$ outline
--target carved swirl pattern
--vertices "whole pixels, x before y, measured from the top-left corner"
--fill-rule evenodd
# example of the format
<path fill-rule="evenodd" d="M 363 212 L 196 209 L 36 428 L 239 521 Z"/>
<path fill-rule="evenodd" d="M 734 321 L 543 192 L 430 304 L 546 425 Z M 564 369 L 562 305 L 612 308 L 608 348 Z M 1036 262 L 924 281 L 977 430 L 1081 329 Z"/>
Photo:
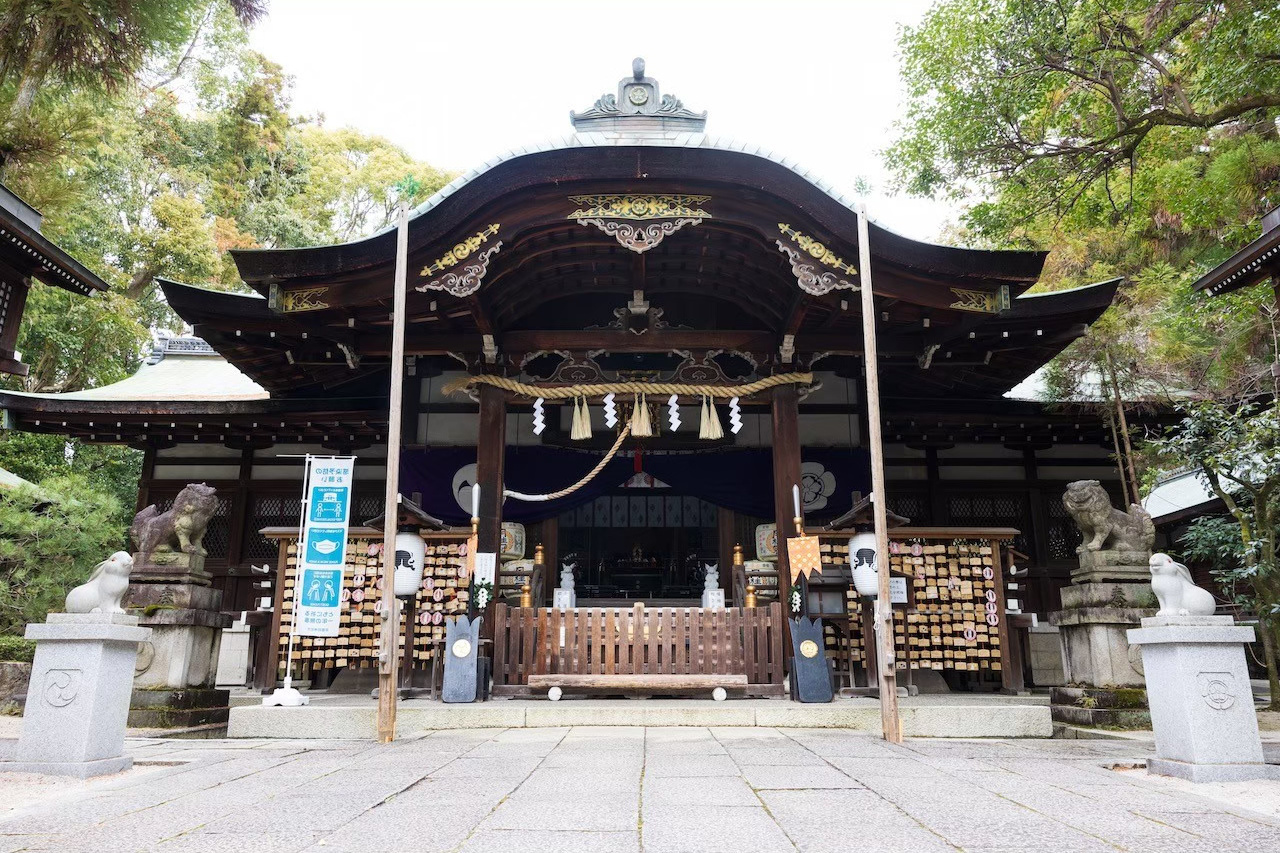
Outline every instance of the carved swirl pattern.
<path fill-rule="evenodd" d="M 697 225 L 703 220 L 695 218 L 686 218 L 652 223 L 644 226 L 637 226 L 627 222 L 608 221 L 601 219 L 585 218 L 577 220 L 584 225 L 593 225 L 614 238 L 624 247 L 636 253 L 642 253 L 659 245 L 663 239 L 686 225 Z"/>
<path fill-rule="evenodd" d="M 47 704 L 54 707 L 64 707 L 72 703 L 78 695 L 82 674 L 80 669 L 49 669 L 46 674 L 43 696 Z"/>
<path fill-rule="evenodd" d="M 996 294 L 985 291 L 963 289 L 952 287 L 951 290 L 958 300 L 949 306 L 951 309 L 982 313 L 996 313 L 998 309 Z"/>
<path fill-rule="evenodd" d="M 815 266 L 804 262 L 805 256 L 798 250 L 778 240 L 775 245 L 790 259 L 792 272 L 796 276 L 799 286 L 807 293 L 817 296 L 825 295 L 833 290 L 857 290 L 859 286 L 827 271 L 820 273 Z"/>
<path fill-rule="evenodd" d="M 568 200 L 580 206 L 566 218 L 579 220 L 593 218 L 644 220 L 689 217 L 699 219 L 712 218 L 701 206 L 710 200 L 710 196 L 673 193 L 669 194 L 606 194 L 570 196 Z"/>
<path fill-rule="evenodd" d="M 464 266 L 461 273 L 452 272 L 414 288 L 419 292 L 426 292 L 430 290 L 441 290 L 458 297 L 470 296 L 478 290 L 487 271 L 491 257 L 502 249 L 503 243 L 499 240 L 496 244 L 480 253 L 474 263 Z"/>
<path fill-rule="evenodd" d="M 281 310 L 285 313 L 290 313 L 320 310 L 330 307 L 328 303 L 323 299 L 328 289 L 327 285 L 322 287 L 280 292 Z"/>

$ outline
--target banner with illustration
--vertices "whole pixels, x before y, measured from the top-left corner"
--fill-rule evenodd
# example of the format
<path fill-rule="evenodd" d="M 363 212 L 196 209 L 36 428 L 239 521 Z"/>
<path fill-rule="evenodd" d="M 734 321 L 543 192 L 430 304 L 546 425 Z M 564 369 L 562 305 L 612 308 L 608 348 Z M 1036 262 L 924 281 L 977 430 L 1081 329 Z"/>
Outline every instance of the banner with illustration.
<path fill-rule="evenodd" d="M 341 597 L 345 564 L 354 463 L 354 457 L 316 457 L 308 456 L 303 496 L 303 526 L 298 559 L 298 579 L 295 587 L 294 632 L 298 636 L 335 637 L 339 635 Z"/>

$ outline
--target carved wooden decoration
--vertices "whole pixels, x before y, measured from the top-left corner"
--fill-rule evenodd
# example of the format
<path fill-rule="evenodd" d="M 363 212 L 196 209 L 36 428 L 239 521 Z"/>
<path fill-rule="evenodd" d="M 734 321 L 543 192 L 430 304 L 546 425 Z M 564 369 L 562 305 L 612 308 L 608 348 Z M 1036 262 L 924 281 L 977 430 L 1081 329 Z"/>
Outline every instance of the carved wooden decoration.
<path fill-rule="evenodd" d="M 801 289 L 812 295 L 819 296 L 824 295 L 834 290 L 857 290 L 859 286 L 828 271 L 820 271 L 815 265 L 805 262 L 805 255 L 800 251 L 777 239 L 776 244 L 780 251 L 787 255 L 791 263 L 791 268 Z"/>
<path fill-rule="evenodd" d="M 465 297 L 475 293 L 480 287 L 488 268 L 491 257 L 502 249 L 503 243 L 499 242 L 481 252 L 476 258 L 475 263 L 465 265 L 461 273 L 451 272 L 415 288 L 419 292 L 426 292 L 432 290 L 441 290 L 458 297 Z"/>
<path fill-rule="evenodd" d="M 643 226 L 637 226 L 627 222 L 610 221 L 594 218 L 578 219 L 582 225 L 594 225 L 606 234 L 615 237 L 620 245 L 636 253 L 642 253 L 660 244 L 663 239 L 686 225 L 697 225 L 701 219 L 681 219 L 658 222 Z"/>

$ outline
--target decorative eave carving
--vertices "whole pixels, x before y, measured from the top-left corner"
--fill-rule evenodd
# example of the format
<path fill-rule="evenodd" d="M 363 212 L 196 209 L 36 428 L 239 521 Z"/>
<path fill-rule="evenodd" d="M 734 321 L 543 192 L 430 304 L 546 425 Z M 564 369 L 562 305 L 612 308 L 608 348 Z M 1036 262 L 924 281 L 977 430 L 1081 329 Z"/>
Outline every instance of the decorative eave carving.
<path fill-rule="evenodd" d="M 806 257 L 802 252 L 778 239 L 775 245 L 789 258 L 793 274 L 802 290 L 814 296 L 822 296 L 834 290 L 858 290 L 858 285 L 840 277 L 829 271 L 821 271 L 813 264 L 806 262 Z"/>
<path fill-rule="evenodd" d="M 279 292 L 279 304 L 281 313 L 294 313 L 321 310 L 331 306 L 323 299 L 328 290 L 328 286 L 321 286 L 297 290 L 283 290 Z"/>
<path fill-rule="evenodd" d="M 493 255 L 500 251 L 503 245 L 502 240 L 481 252 L 476 258 L 474 263 L 465 265 L 460 273 L 452 272 L 416 287 L 415 291 L 424 292 L 434 290 L 447 292 L 455 297 L 465 297 L 474 294 L 480 287 Z"/>
<path fill-rule="evenodd" d="M 625 248 L 637 253 L 643 253 L 659 245 L 665 237 L 676 232 L 687 225 L 698 225 L 702 219 L 684 218 L 651 223 L 647 225 L 638 226 L 628 222 L 606 220 L 595 218 L 584 218 L 577 220 L 584 225 L 593 225 L 608 235 L 613 237 Z"/>
<path fill-rule="evenodd" d="M 972 312 L 996 314 L 1010 307 L 1010 293 L 1008 285 L 1001 285 L 997 291 L 970 290 L 952 287 L 951 291 L 958 299 L 949 306 L 953 309 Z"/>

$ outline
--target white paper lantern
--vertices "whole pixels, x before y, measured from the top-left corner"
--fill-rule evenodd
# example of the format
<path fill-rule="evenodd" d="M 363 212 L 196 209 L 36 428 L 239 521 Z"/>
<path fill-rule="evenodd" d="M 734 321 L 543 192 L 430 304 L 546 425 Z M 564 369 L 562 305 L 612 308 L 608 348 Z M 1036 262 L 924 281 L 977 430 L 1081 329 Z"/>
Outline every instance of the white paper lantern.
<path fill-rule="evenodd" d="M 394 594 L 398 597 L 409 597 L 416 594 L 422 581 L 425 556 L 425 540 L 415 532 L 397 532 L 395 539 Z"/>
<path fill-rule="evenodd" d="M 861 597 L 876 598 L 878 594 L 878 577 L 877 570 L 876 537 L 873 532 L 860 532 L 851 537 L 848 544 L 849 558 L 855 590 Z"/>

